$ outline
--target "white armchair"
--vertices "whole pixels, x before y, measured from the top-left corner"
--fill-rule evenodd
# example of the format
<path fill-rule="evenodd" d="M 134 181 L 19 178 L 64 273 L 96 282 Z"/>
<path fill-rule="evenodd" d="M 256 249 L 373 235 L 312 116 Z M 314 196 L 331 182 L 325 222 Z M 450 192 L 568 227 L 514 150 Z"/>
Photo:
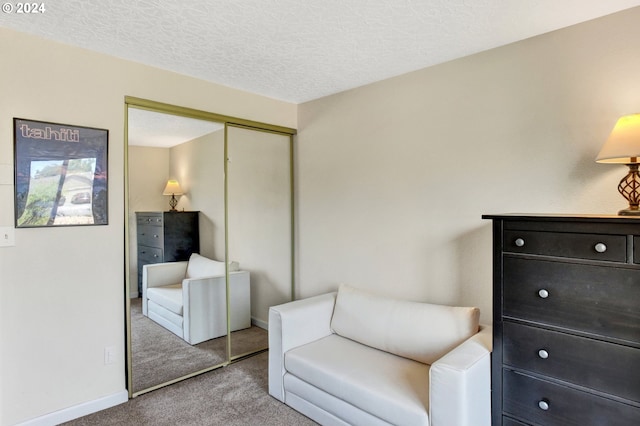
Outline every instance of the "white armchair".
<path fill-rule="evenodd" d="M 491 422 L 490 381 L 491 326 L 478 325 L 479 312 L 476 308 L 452 307 L 388 299 L 341 285 L 337 293 L 330 293 L 271 307 L 269 315 L 269 394 L 322 425 L 489 426 Z"/>
<path fill-rule="evenodd" d="M 192 345 L 227 334 L 227 322 L 225 268 L 225 263 L 207 258 L 194 253 L 187 261 L 143 265 L 142 302 L 143 314 Z M 250 304 L 250 272 L 238 270 L 238 262 L 230 262 L 230 321 L 231 331 L 251 327 Z"/>

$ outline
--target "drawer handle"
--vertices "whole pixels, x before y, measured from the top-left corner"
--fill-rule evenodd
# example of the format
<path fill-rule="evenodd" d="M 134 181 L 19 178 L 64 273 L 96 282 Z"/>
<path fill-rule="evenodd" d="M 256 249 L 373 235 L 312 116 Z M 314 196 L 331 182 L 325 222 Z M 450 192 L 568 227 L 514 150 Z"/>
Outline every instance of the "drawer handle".
<path fill-rule="evenodd" d="M 549 353 L 546 350 L 542 349 L 538 351 L 538 356 L 542 359 L 547 359 L 549 357 Z"/>
<path fill-rule="evenodd" d="M 154 254 L 154 258 L 158 258 L 158 255 L 156 254 Z"/>
<path fill-rule="evenodd" d="M 150 222 L 153 220 L 150 218 L 148 218 L 147 221 Z"/>
<path fill-rule="evenodd" d="M 548 290 L 544 289 L 542 289 L 538 291 L 538 293 L 539 297 L 545 299 L 549 297 L 549 293 Z"/>
<path fill-rule="evenodd" d="M 520 238 L 517 238 L 515 241 L 515 245 L 518 247 L 522 247 L 526 244 L 525 243 L 524 239 Z"/>
<path fill-rule="evenodd" d="M 603 253 L 606 252 L 607 248 L 606 244 L 600 242 L 595 245 L 595 251 L 599 253 Z"/>
<path fill-rule="evenodd" d="M 154 238 L 158 238 L 159 237 L 158 234 L 154 234 Z"/>
<path fill-rule="evenodd" d="M 549 410 L 550 406 L 549 401 L 545 399 L 543 399 L 538 402 L 538 406 L 541 410 L 545 411 Z"/>

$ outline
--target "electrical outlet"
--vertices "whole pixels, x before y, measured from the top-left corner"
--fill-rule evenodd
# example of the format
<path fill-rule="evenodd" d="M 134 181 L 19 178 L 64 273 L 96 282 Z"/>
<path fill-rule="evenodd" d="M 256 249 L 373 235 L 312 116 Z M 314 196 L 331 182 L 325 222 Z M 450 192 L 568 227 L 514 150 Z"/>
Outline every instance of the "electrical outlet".
<path fill-rule="evenodd" d="M 15 229 L 12 227 L 0 227 L 0 247 L 4 247 L 15 246 Z"/>
<path fill-rule="evenodd" d="M 113 364 L 117 361 L 115 360 L 116 354 L 116 350 L 115 346 L 108 346 L 104 348 L 104 364 L 106 365 Z"/>

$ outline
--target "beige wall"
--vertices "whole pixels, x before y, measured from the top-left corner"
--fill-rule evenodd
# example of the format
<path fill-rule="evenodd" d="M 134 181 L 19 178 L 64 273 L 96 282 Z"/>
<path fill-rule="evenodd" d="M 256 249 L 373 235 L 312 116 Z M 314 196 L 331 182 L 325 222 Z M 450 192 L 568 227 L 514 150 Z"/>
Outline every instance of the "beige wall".
<path fill-rule="evenodd" d="M 180 197 L 178 208 L 200 212 L 199 218 L 200 234 L 200 253 L 204 256 L 219 260 L 224 260 L 224 134 L 224 130 L 220 130 L 171 148 L 171 175 L 179 181 L 186 194 Z"/>
<path fill-rule="evenodd" d="M 13 162 L 12 117 L 18 117 L 109 129 L 109 226 L 24 229 L 15 230 L 15 247 L 0 248 L 0 425 L 10 425 L 120 393 L 125 390 L 123 285 L 125 275 L 124 258 L 124 98 L 128 95 L 295 128 L 297 117 L 297 106 L 141 65 L 43 40 L 0 28 L 0 92 L 2 96 L 0 103 L 0 226 L 13 226 Z M 104 349 L 108 346 L 116 347 L 116 363 L 104 365 Z"/>
<path fill-rule="evenodd" d="M 617 182 L 625 173 L 625 166 L 595 164 L 594 159 L 619 116 L 640 111 L 640 46 L 633 40 L 640 40 L 640 7 L 615 15 L 304 104 L 299 109 L 297 152 L 297 280 L 301 297 L 334 290 L 341 281 L 402 298 L 452 304 L 480 306 L 483 321 L 491 321 L 491 224 L 480 219 L 483 213 L 524 212 L 561 213 L 615 213 L 626 204 L 616 191 Z"/>

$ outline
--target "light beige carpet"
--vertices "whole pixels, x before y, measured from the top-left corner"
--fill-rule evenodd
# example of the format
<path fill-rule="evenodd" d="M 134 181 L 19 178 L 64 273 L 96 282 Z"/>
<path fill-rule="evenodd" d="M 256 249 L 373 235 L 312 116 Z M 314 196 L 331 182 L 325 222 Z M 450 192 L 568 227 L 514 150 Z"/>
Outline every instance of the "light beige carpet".
<path fill-rule="evenodd" d="M 268 352 L 264 352 L 225 367 L 140 396 L 118 406 L 66 423 L 69 426 L 104 425 L 204 426 L 308 426 L 317 424 L 268 395 Z"/>
<path fill-rule="evenodd" d="M 141 311 L 141 298 L 131 299 L 132 368 L 133 391 L 137 392 L 203 369 L 223 363 L 226 359 L 226 337 L 214 339 L 192 346 L 179 337 L 143 315 Z M 232 348 L 232 355 L 238 355 L 268 347 L 268 334 L 266 330 L 254 326 L 248 329 L 233 332 L 231 336 Z"/>

